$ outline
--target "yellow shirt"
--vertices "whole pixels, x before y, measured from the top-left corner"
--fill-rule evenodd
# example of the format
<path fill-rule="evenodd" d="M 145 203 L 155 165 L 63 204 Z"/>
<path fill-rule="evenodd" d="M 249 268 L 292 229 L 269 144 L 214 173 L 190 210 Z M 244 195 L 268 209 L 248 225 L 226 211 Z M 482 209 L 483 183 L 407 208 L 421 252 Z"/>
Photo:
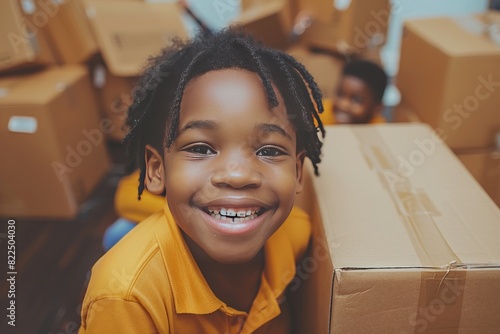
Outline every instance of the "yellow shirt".
<path fill-rule="evenodd" d="M 333 125 L 336 123 L 335 120 L 335 115 L 333 109 L 333 101 L 329 99 L 324 99 L 323 102 L 322 100 L 324 109 L 323 113 L 319 114 L 323 125 Z M 374 116 L 369 123 L 372 124 L 385 123 L 386 121 L 384 117 L 380 114 L 376 113 Z"/>
<path fill-rule="evenodd" d="M 165 202 L 165 197 L 151 194 L 145 188 L 141 196 L 141 200 L 138 200 L 138 191 L 140 172 L 141 171 L 137 170 L 129 175 L 122 178 L 118 184 L 115 194 L 115 200 L 114 202 L 115 210 L 119 217 L 125 218 L 134 222 L 141 222 L 152 214 L 162 210 Z"/>
<path fill-rule="evenodd" d="M 296 261 L 304 252 L 309 242 L 310 232 L 309 216 L 299 208 L 293 208 L 289 217 L 264 245 L 265 268 L 262 274 L 260 287 L 249 313 L 237 310 L 227 305 L 217 298 L 204 278 L 189 250 L 166 204 L 163 211 L 154 214 L 139 224 L 111 249 L 93 266 L 91 279 L 84 300 L 82 310 L 82 322 L 79 333 L 174 333 L 178 334 L 213 333 L 289 333 L 291 329 L 288 303 L 284 295 L 285 289 L 295 276 Z"/>

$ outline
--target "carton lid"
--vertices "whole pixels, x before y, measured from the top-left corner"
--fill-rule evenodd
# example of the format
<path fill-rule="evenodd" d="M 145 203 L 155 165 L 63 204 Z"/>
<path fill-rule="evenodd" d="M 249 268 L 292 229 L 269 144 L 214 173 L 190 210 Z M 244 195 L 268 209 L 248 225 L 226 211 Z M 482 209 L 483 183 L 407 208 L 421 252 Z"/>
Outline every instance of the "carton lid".
<path fill-rule="evenodd" d="M 324 156 L 319 168 L 321 175 L 312 179 L 323 222 L 325 234 L 335 268 L 410 268 L 458 266 L 500 266 L 500 210 L 447 147 L 426 124 L 386 124 L 384 125 L 328 126 L 323 148 Z"/>
<path fill-rule="evenodd" d="M 148 3 L 129 1 L 120 3 L 94 0 L 87 0 L 86 5 L 86 11 L 90 21 L 100 49 L 106 64 L 112 74 L 119 76 L 136 76 L 140 74 L 150 56 L 157 55 L 163 48 L 168 46 L 174 37 L 184 39 L 188 36 L 181 18 L 181 11 L 176 3 Z"/>
<path fill-rule="evenodd" d="M 452 56 L 487 55 L 500 55 L 500 13 L 496 13 L 493 11 L 473 16 L 456 18 L 446 17 L 412 20 L 405 22 L 405 28 L 410 30 L 426 40 L 435 47 Z"/>
<path fill-rule="evenodd" d="M 8 105 L 36 105 L 45 104 L 57 96 L 68 87 L 72 85 L 88 72 L 85 67 L 77 65 L 69 65 L 62 67 L 54 67 L 49 69 L 34 73 L 15 76 L 10 77 L 0 78 L 0 107 Z"/>

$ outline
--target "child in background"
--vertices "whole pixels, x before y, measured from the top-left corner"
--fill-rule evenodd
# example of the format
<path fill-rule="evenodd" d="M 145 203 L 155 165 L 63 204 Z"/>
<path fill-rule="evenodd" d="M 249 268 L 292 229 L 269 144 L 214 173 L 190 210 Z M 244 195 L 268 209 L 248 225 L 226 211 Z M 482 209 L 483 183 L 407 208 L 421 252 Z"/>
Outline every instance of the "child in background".
<path fill-rule="evenodd" d="M 83 304 L 81 333 L 290 333 L 292 328 L 292 317 L 285 289 L 294 277 L 296 263 L 308 246 L 310 227 L 307 215 L 293 206 L 295 197 L 302 189 L 302 168 L 305 157 L 309 158 L 317 171 L 322 145 L 316 132 L 323 129 L 317 110 L 322 111 L 321 93 L 313 79 L 303 66 L 289 55 L 258 45 L 249 37 L 236 30 L 228 29 L 209 36 L 199 37 L 186 44 L 176 43 L 154 59 L 141 80 L 127 122 L 131 130 L 126 139 L 131 155 L 140 159 L 139 195 L 146 189 L 153 195 L 167 197 L 163 209 L 140 223 L 95 264 Z"/>
<path fill-rule="evenodd" d="M 381 67 L 374 63 L 366 60 L 355 60 L 345 65 L 343 70 L 334 101 L 324 100 L 324 113 L 320 115 L 324 125 L 339 124 L 347 124 L 386 123 L 382 114 L 383 105 L 382 101 L 388 80 L 386 73 Z"/>

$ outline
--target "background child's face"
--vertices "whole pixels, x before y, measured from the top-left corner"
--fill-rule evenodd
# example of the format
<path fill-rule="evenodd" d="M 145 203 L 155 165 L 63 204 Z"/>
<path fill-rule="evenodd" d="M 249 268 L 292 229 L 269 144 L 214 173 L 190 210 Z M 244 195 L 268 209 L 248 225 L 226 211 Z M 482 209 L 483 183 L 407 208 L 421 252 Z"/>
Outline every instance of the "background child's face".
<path fill-rule="evenodd" d="M 283 99 L 278 93 L 279 106 L 270 112 L 266 95 L 258 74 L 238 69 L 227 69 L 209 72 L 192 80 L 185 89 L 180 110 L 179 135 L 171 147 L 164 152 L 164 183 L 167 193 L 167 201 L 177 223 L 187 236 L 188 245 L 202 250 L 212 258 L 223 263 L 243 263 L 253 258 L 263 246 L 267 239 L 280 227 L 292 208 L 295 194 L 301 190 L 302 156 L 296 153 L 296 135 L 293 127 L 287 117 Z M 236 221 L 223 215 L 224 211 L 227 216 L 237 213 Z"/>
<path fill-rule="evenodd" d="M 356 77 L 347 75 L 342 78 L 338 87 L 335 100 L 334 110 L 336 123 L 342 124 L 359 123 L 369 123 L 373 115 L 381 105 L 375 99 L 372 92 L 367 84 L 362 80 Z"/>

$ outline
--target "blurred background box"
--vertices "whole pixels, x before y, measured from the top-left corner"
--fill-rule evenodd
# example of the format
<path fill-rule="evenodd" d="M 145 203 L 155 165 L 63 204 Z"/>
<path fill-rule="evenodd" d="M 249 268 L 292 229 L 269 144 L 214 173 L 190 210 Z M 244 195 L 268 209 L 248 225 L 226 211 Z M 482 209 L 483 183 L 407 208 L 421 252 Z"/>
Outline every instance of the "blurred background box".
<path fill-rule="evenodd" d="M 49 20 L 47 22 L 47 29 L 53 49 L 57 53 L 59 61 L 64 64 L 72 64 L 85 62 L 93 55 L 97 53 L 97 45 L 92 34 L 86 14 L 82 5 L 79 0 L 52 1 L 42 0 L 34 0 L 36 4 L 37 8 L 43 8 L 44 4 L 50 3 L 52 7 Z"/>
<path fill-rule="evenodd" d="M 318 0 L 312 1 L 299 0 L 297 7 L 299 19 L 305 19 L 308 15 L 310 18 L 310 27 L 306 29 L 300 40 L 310 46 L 328 50 L 345 55 L 359 53 L 368 48 L 380 47 L 385 43 L 391 12 L 389 0 L 370 0 L 332 1 L 322 1 Z"/>
<path fill-rule="evenodd" d="M 291 44 L 292 23 L 292 10 L 289 0 L 241 0 L 241 14 L 233 20 L 242 26 L 247 31 L 253 34 L 257 39 L 262 41 L 265 45 L 283 50 Z"/>
<path fill-rule="evenodd" d="M 0 79 L 0 154 L 4 158 L 0 168 L 0 215 L 15 217 L 46 218 L 73 218 L 78 212 L 79 206 L 88 196 L 107 172 L 110 165 L 104 139 L 104 133 L 108 131 L 109 125 L 100 121 L 97 107 L 86 67 L 68 65 L 67 67 L 52 68 L 39 72 Z"/>
<path fill-rule="evenodd" d="M 485 149 L 481 150 L 477 150 L 462 152 L 457 152 L 457 156 L 460 160 L 467 168 L 472 175 L 486 191 L 497 204 L 500 208 L 500 149 Z"/>
<path fill-rule="evenodd" d="M 98 62 L 90 66 L 91 70 L 92 81 L 96 91 L 101 112 L 104 118 L 110 119 L 113 124 L 112 130 L 106 134 L 108 139 L 119 142 L 123 140 L 127 132 L 125 125 L 128 109 L 132 101 L 132 92 L 135 84 L 138 79 L 137 77 L 123 77 L 112 75 L 102 62 Z"/>
<path fill-rule="evenodd" d="M 56 64 L 56 57 L 50 47 L 47 37 L 47 27 L 46 25 L 50 18 L 47 7 L 37 8 L 32 1 L 21 2 L 20 0 L 4 0 L 0 2 L 0 71 L 10 70 L 28 66 L 36 66 L 52 64 Z"/>
<path fill-rule="evenodd" d="M 109 70 L 114 75 L 124 77 L 134 77 L 141 73 L 150 56 L 158 54 L 160 50 L 169 45 L 174 37 L 184 39 L 188 36 L 181 18 L 181 10 L 176 3 L 145 3 L 137 1 L 121 1 L 118 6 L 117 1 L 85 0 L 84 4 L 94 34 L 105 63 Z"/>
<path fill-rule="evenodd" d="M 323 95 L 324 98 L 334 99 L 338 82 L 341 76 L 342 70 L 346 62 L 345 58 L 335 57 L 329 54 L 313 52 L 302 46 L 293 46 L 287 50 L 287 53 L 291 55 L 304 65 L 314 78 Z"/>
<path fill-rule="evenodd" d="M 290 286 L 300 301 L 297 333 L 496 333 L 500 332 L 500 306 L 497 295 L 500 290 L 500 242 L 500 210 L 445 144 L 440 141 L 427 124 L 327 125 L 323 149 L 325 154 L 319 167 L 320 177 L 315 177 L 311 162 L 306 162 L 304 179 L 305 187 L 299 203 L 311 216 L 313 234 L 310 251 L 297 266 L 297 277 Z"/>
<path fill-rule="evenodd" d="M 403 123 L 407 122 L 416 123 L 420 123 L 422 122 L 416 113 L 414 109 L 410 107 L 406 101 L 401 101 L 399 105 L 395 108 L 394 108 L 392 121 L 398 123 Z"/>
<path fill-rule="evenodd" d="M 466 149 L 494 147 L 494 133 L 500 129 L 500 114 L 497 109 L 500 104 L 500 44 L 498 44 L 500 13 L 488 12 L 483 14 L 464 18 L 437 18 L 406 21 L 401 52 L 401 59 L 397 83 L 403 97 L 423 121 L 431 125 L 444 135 L 448 145 L 454 149 Z"/>

